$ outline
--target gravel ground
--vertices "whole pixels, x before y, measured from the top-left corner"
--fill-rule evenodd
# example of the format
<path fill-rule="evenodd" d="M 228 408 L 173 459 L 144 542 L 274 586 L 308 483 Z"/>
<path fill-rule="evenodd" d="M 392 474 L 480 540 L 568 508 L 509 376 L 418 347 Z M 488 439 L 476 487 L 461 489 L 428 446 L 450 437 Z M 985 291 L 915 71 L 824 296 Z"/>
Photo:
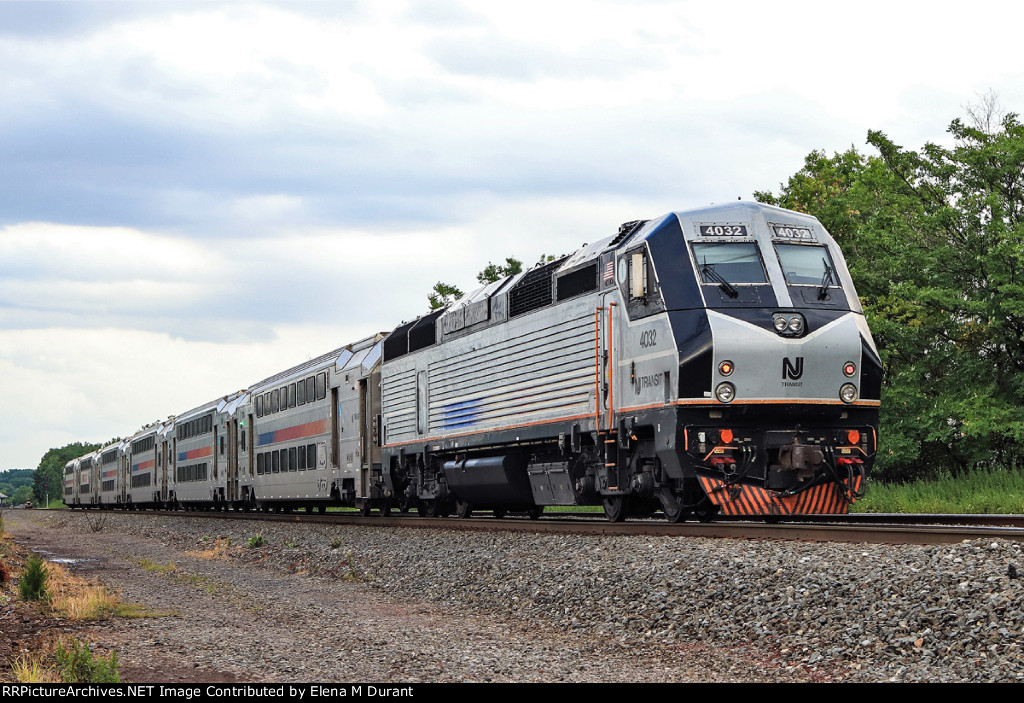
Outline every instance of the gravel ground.
<path fill-rule="evenodd" d="M 160 617 L 112 620 L 96 629 L 95 639 L 116 649 L 133 681 L 174 680 L 447 682 L 452 681 L 959 681 L 1014 681 L 1024 679 L 1024 578 L 1024 548 L 1009 541 L 974 541 L 939 547 L 830 544 L 689 538 L 601 537 L 268 523 L 105 513 L 98 533 L 88 529 L 95 516 L 65 513 L 44 518 L 9 511 L 6 527 L 34 547 L 63 556 L 93 559 L 73 566 L 121 589 L 125 600 L 164 614 Z M 176 566 L 171 572 L 145 570 L 145 560 Z M 266 542 L 259 548 L 245 546 L 258 529 Z"/>

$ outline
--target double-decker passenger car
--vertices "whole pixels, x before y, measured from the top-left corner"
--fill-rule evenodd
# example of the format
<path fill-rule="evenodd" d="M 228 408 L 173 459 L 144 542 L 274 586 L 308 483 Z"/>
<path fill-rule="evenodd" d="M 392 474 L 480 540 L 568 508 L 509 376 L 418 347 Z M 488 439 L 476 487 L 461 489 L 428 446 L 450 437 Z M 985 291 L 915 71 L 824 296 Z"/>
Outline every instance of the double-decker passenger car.
<path fill-rule="evenodd" d="M 372 438 L 379 406 L 374 389 L 379 385 L 379 364 L 382 335 L 377 335 L 336 350 L 260 382 L 250 390 L 249 412 L 251 428 L 250 468 L 254 468 L 248 503 L 265 509 L 299 507 L 324 509 L 328 504 L 363 505 L 380 482 L 371 476 L 376 461 L 379 476 L 379 450 Z"/>

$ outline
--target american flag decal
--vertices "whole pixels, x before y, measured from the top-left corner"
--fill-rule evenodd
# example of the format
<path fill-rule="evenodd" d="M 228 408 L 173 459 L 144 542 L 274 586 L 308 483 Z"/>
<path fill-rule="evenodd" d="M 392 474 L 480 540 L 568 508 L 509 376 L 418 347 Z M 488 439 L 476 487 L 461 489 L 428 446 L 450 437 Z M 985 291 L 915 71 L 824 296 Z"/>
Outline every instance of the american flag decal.
<path fill-rule="evenodd" d="M 611 259 L 606 263 L 605 267 L 602 281 L 605 282 L 611 281 L 614 277 L 614 263 Z"/>

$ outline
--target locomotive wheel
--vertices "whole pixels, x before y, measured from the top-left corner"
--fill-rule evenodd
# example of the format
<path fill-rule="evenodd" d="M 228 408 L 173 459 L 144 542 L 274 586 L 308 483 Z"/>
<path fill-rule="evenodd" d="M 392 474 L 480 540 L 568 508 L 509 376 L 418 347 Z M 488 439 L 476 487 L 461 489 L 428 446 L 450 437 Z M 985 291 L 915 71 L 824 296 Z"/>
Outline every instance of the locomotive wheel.
<path fill-rule="evenodd" d="M 544 510 L 544 506 L 531 506 L 527 511 L 527 515 L 529 519 L 534 520 L 538 519 Z"/>
<path fill-rule="evenodd" d="M 386 498 L 382 503 L 379 509 L 381 517 L 388 517 L 391 513 L 392 507 L 392 503 L 390 498 Z"/>
<path fill-rule="evenodd" d="M 467 501 L 459 500 L 456 503 L 456 514 L 458 518 L 463 519 L 471 517 L 473 510 L 471 505 Z"/>
<path fill-rule="evenodd" d="M 321 515 L 322 514 L 326 513 L 327 506 L 325 505 L 316 506 L 318 507 L 318 511 Z"/>
<path fill-rule="evenodd" d="M 364 517 L 370 516 L 371 512 L 371 504 L 369 500 L 364 500 L 360 502 L 358 507 L 360 515 Z"/>
<path fill-rule="evenodd" d="M 507 512 L 505 508 L 497 508 L 493 510 L 494 517 L 498 519 L 503 519 L 506 515 Z"/>
<path fill-rule="evenodd" d="M 437 500 L 420 500 L 417 506 L 417 511 L 420 517 L 436 517 L 438 514 Z"/>
<path fill-rule="evenodd" d="M 664 488 L 659 491 L 659 497 L 664 515 L 670 523 L 677 523 L 685 521 L 691 512 L 683 508 L 682 504 L 674 494 L 668 488 Z"/>
<path fill-rule="evenodd" d="M 627 512 L 627 496 L 606 496 L 603 500 L 603 506 L 606 517 L 609 521 L 614 523 L 621 522 L 625 519 Z"/>

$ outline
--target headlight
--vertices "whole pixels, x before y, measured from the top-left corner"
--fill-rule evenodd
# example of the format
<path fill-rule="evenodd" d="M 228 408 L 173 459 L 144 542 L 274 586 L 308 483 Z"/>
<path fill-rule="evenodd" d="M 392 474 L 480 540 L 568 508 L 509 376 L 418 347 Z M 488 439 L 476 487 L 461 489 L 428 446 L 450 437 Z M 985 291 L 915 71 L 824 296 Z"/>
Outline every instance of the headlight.
<path fill-rule="evenodd" d="M 730 403 L 735 397 L 735 387 L 730 383 L 726 382 L 718 385 L 715 391 L 715 395 L 718 400 L 723 403 Z"/>
<path fill-rule="evenodd" d="M 848 383 L 842 386 L 840 390 L 840 397 L 843 402 L 849 404 L 857 400 L 858 394 L 856 386 L 852 384 Z"/>
<path fill-rule="evenodd" d="M 777 312 L 772 315 L 772 323 L 773 327 L 777 333 L 785 337 L 800 337 L 806 332 L 806 322 L 804 316 L 799 313 L 781 313 Z"/>

